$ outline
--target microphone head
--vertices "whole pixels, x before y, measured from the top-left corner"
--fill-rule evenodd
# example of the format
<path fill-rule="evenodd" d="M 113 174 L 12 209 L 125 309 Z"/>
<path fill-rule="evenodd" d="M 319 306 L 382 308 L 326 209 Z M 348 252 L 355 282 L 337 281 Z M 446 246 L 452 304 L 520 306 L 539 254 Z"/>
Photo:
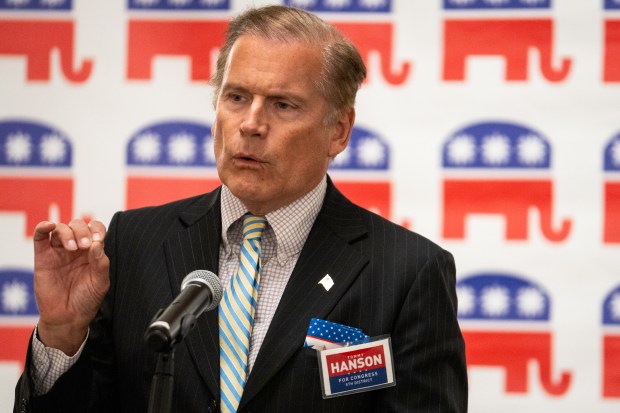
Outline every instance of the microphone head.
<path fill-rule="evenodd" d="M 181 286 L 181 292 L 190 282 L 196 282 L 204 284 L 211 290 L 212 296 L 212 300 L 203 311 L 210 311 L 218 306 L 223 296 L 223 288 L 217 275 L 210 271 L 206 270 L 196 270 L 189 273 L 183 280 Z"/>

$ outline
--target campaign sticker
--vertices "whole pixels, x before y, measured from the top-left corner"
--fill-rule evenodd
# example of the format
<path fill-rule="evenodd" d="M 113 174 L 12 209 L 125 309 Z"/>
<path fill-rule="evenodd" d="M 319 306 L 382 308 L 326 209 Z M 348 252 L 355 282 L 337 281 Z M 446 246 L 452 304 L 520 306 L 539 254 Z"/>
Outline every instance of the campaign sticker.
<path fill-rule="evenodd" d="M 374 390 L 395 385 L 395 381 L 390 338 L 386 337 L 367 343 L 338 348 L 319 351 L 319 368 L 324 399 L 352 393 Z"/>

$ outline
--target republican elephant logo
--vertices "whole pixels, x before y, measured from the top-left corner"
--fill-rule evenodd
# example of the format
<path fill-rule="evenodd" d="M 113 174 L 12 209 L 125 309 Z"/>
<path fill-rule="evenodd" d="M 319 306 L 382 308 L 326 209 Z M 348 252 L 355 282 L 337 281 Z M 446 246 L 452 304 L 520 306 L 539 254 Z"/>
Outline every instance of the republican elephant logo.
<path fill-rule="evenodd" d="M 175 120 L 153 124 L 140 129 L 130 138 L 126 151 L 128 172 L 126 188 L 126 208 L 133 208 L 152 205 L 158 205 L 175 200 L 204 193 L 213 189 L 221 184 L 217 175 L 211 130 L 211 125 L 194 122 Z"/>
<path fill-rule="evenodd" d="M 603 344 L 603 398 L 620 398 L 620 285 L 608 293 L 603 303 L 602 320 L 604 329 Z"/>
<path fill-rule="evenodd" d="M 73 179 L 71 175 L 72 147 L 68 138 L 60 130 L 41 123 L 21 120 L 0 121 L 0 166 L 2 170 L 0 177 L 0 213 L 15 213 L 25 215 L 26 223 L 24 232 L 27 237 L 31 237 L 38 222 L 45 220 L 68 222 L 73 218 L 73 202 L 74 196 Z"/>
<path fill-rule="evenodd" d="M 505 376 L 505 392 L 510 393 L 528 393 L 532 377 L 528 377 L 528 365 L 533 362 L 538 366 L 539 374 L 538 381 L 546 393 L 556 396 L 565 394 L 569 387 L 572 375 L 567 371 L 561 371 L 559 378 L 555 378 L 552 360 L 553 350 L 553 336 L 549 326 L 551 302 L 550 296 L 541 286 L 522 277 L 503 273 L 480 273 L 460 279 L 457 283 L 457 292 L 459 303 L 458 315 L 466 345 L 466 358 L 469 369 L 490 368 L 501 368 Z"/>
<path fill-rule="evenodd" d="M 604 184 L 604 234 L 603 238 L 605 243 L 620 243 L 620 133 L 612 138 L 606 146 L 604 153 L 604 169 L 606 178 Z"/>
<path fill-rule="evenodd" d="M 75 32 L 73 20 L 0 20 L 0 57 L 24 57 L 26 61 L 27 72 L 26 77 L 28 81 L 50 81 L 51 54 L 55 50 L 59 51 L 61 70 L 66 79 L 75 83 L 82 83 L 89 79 L 93 66 L 93 60 L 88 58 L 83 60 L 74 67 Z"/>
<path fill-rule="evenodd" d="M 149 80 L 152 76 L 152 66 L 156 57 L 165 56 L 185 57 L 190 59 L 190 77 L 192 81 L 207 81 L 212 77 L 213 57 L 224 42 L 224 35 L 228 25 L 227 20 L 143 20 L 131 19 L 129 23 L 127 53 L 127 78 L 131 80 Z"/>
<path fill-rule="evenodd" d="M 38 315 L 38 311 L 34 297 L 33 278 L 33 272 L 17 269 L 1 268 L 0 273 L 0 362 L 14 362 L 19 364 L 21 370 L 24 364 L 29 340 Z"/>
<path fill-rule="evenodd" d="M 189 59 L 190 65 L 189 78 L 193 81 L 207 81 L 211 78 L 214 59 L 219 49 L 224 42 L 224 36 L 228 24 L 227 20 L 183 19 L 130 19 L 128 26 L 127 55 L 127 80 L 151 80 L 153 65 L 156 59 L 160 57 L 177 57 Z M 224 11 L 230 9 L 230 0 L 180 0 L 128 0 L 127 6 L 130 11 L 171 11 L 186 10 L 194 12 Z"/>
<path fill-rule="evenodd" d="M 568 237 L 572 223 L 570 219 L 563 219 L 557 227 L 553 223 L 554 195 L 554 184 L 548 173 L 551 163 L 551 147 L 547 139 L 535 130 L 518 124 L 503 122 L 486 122 L 471 125 L 455 132 L 444 144 L 442 157 L 445 176 L 443 183 L 443 237 L 447 239 L 464 239 L 466 219 L 473 215 L 491 215 L 505 218 L 505 239 L 510 240 L 528 240 L 529 213 L 532 209 L 538 212 L 541 232 L 545 238 L 552 242 L 560 242 Z"/>
<path fill-rule="evenodd" d="M 354 23 L 332 22 L 340 31 L 356 45 L 363 59 L 365 64 L 371 72 L 370 56 L 374 53 L 380 56 L 381 75 L 388 84 L 397 85 L 403 84 L 410 76 L 411 63 L 407 61 L 403 61 L 395 68 L 394 58 L 393 33 L 393 27 L 392 23 Z"/>
<path fill-rule="evenodd" d="M 348 147 L 334 159 L 330 166 L 329 173 L 337 187 L 350 199 L 355 203 L 364 207 L 388 219 L 392 218 L 391 210 L 392 186 L 389 175 L 390 155 L 390 148 L 383 138 L 369 129 L 356 126 L 353 129 Z"/>
<path fill-rule="evenodd" d="M 465 81 L 466 63 L 470 58 L 485 56 L 495 56 L 503 58 L 505 62 L 505 81 L 528 81 L 530 51 L 537 51 L 540 57 L 540 69 L 544 78 L 551 82 L 559 82 L 565 80 L 569 73 L 572 62 L 570 58 L 562 58 L 558 66 L 554 64 L 554 24 L 553 20 L 545 18 L 535 19 L 445 19 L 444 24 L 444 44 L 443 79 L 447 81 Z"/>
<path fill-rule="evenodd" d="M 379 57 L 380 65 L 380 73 L 385 82 L 392 85 L 400 85 L 407 81 L 410 76 L 411 63 L 407 61 L 395 62 L 394 51 L 394 27 L 392 23 L 387 21 L 359 22 L 349 22 L 331 21 L 342 33 L 356 45 L 369 72 L 368 79 L 372 79 L 375 68 L 370 63 L 373 54 Z M 363 13 L 370 13 L 388 16 L 392 11 L 392 0 L 377 1 L 359 0 L 346 1 L 318 0 L 311 1 L 305 0 L 285 0 L 285 4 L 294 7 L 302 8 L 317 13 L 337 13 L 349 15 Z"/>

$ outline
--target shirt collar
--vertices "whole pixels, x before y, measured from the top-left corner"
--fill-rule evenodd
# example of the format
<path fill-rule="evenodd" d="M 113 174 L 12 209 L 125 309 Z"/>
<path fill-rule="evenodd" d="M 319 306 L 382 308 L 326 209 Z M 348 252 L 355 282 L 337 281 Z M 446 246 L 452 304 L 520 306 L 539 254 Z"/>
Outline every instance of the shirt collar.
<path fill-rule="evenodd" d="M 278 261 L 284 261 L 300 252 L 324 201 L 327 184 L 325 176 L 318 185 L 305 195 L 290 204 L 265 215 L 269 226 L 274 230 L 276 240 L 276 251 Z M 244 204 L 223 184 L 221 194 L 222 228 L 222 242 L 225 249 L 229 250 L 229 238 L 228 229 L 248 211 Z"/>

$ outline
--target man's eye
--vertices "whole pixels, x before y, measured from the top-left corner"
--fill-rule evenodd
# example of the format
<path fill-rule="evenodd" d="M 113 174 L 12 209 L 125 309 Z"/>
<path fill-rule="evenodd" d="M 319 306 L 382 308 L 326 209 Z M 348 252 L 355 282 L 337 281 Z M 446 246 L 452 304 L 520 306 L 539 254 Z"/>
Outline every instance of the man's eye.
<path fill-rule="evenodd" d="M 279 109 L 283 110 L 287 110 L 291 108 L 291 105 L 285 102 L 277 102 L 276 105 L 278 108 Z"/>

